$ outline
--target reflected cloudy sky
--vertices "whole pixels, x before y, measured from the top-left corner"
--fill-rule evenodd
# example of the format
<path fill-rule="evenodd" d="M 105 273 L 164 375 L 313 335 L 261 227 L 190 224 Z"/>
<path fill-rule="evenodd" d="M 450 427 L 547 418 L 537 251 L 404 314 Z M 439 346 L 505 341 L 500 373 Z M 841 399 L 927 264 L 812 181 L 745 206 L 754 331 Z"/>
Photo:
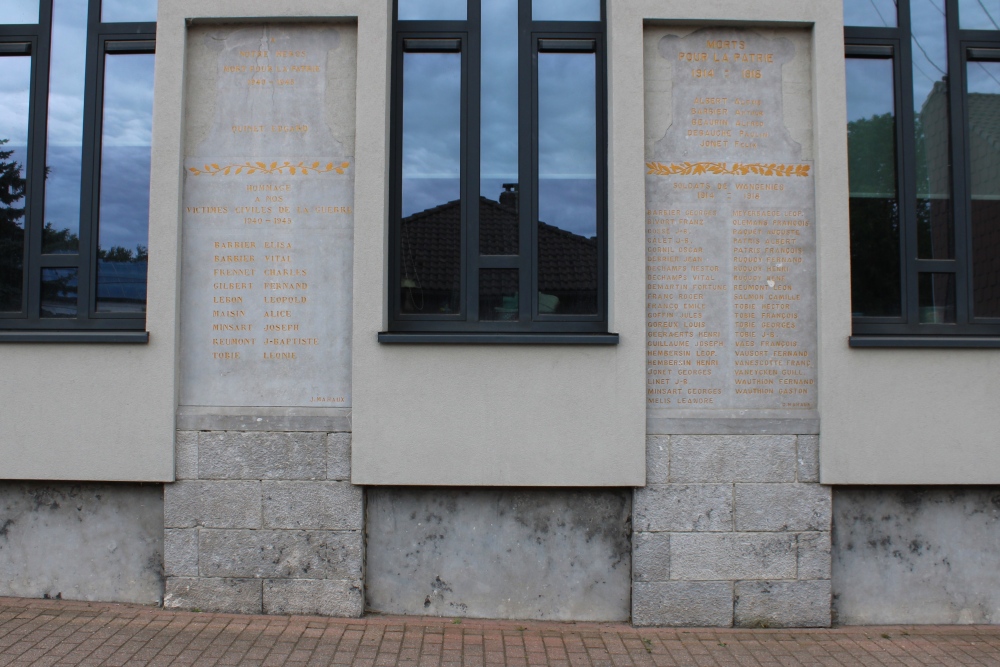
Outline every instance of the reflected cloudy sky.
<path fill-rule="evenodd" d="M 38 0 L 0 0 L 0 23 L 17 24 L 38 23 Z"/>
<path fill-rule="evenodd" d="M 897 23 L 897 9 L 895 0 L 844 0 L 844 25 L 849 26 L 882 27 L 895 27 Z"/>
<path fill-rule="evenodd" d="M 1000 62 L 969 62 L 967 70 L 968 76 L 968 93 L 995 94 L 1000 94 Z"/>
<path fill-rule="evenodd" d="M 914 95 L 915 112 L 920 112 L 935 83 L 947 76 L 947 60 L 945 0 L 911 0 L 911 11 Z"/>
<path fill-rule="evenodd" d="M 1000 3 L 995 0 L 959 0 L 959 6 L 960 28 L 965 29 L 988 30 L 1000 30 Z"/>
<path fill-rule="evenodd" d="M 87 0 L 54 0 L 49 92 L 48 127 L 46 161 L 48 172 L 45 188 L 45 221 L 58 230 L 69 229 L 72 234 L 78 234 L 79 228 L 81 164 L 82 158 L 82 124 L 85 69 L 85 59 L 80 55 L 86 53 Z"/>
<path fill-rule="evenodd" d="M 134 250 L 138 244 L 148 245 L 149 178 L 152 110 L 153 54 L 117 54 L 106 56 L 102 150 L 102 163 L 99 232 L 99 243 L 102 248 L 121 246 Z"/>
<path fill-rule="evenodd" d="M 465 20 L 467 13 L 467 0 L 398 0 L 398 19 L 403 20 Z"/>
<path fill-rule="evenodd" d="M 156 21 L 157 5 L 157 0 L 102 0 L 101 21 L 106 22 L 151 22 Z"/>
<path fill-rule="evenodd" d="M 600 20 L 600 0 L 532 0 L 532 20 L 553 20 L 596 21 Z"/>
<path fill-rule="evenodd" d="M 402 211 L 403 217 L 460 198 L 461 85 L 461 53 L 405 53 L 404 58 L 403 114 Z"/>
<path fill-rule="evenodd" d="M 497 200 L 499 183 L 518 181 L 518 63 L 517 0 L 484 0 L 482 8 L 482 43 L 481 138 L 481 177 L 484 181 L 481 191 L 481 195 Z"/>
<path fill-rule="evenodd" d="M 848 122 L 854 121 L 888 113 L 894 113 L 894 97 L 893 64 L 891 59 L 847 58 L 846 63 L 847 102 Z"/>
<path fill-rule="evenodd" d="M 539 53 L 538 58 L 538 120 L 539 220 L 590 238 L 596 234 L 596 93 L 595 78 L 596 56 L 591 53 Z"/>

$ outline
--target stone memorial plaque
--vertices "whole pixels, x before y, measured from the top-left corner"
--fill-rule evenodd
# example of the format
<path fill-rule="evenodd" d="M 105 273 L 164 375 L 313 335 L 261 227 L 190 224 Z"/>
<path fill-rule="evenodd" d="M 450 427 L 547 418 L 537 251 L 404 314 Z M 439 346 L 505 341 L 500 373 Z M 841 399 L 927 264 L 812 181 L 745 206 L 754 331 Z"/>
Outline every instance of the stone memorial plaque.
<path fill-rule="evenodd" d="M 780 37 L 772 39 L 744 29 L 702 29 L 683 36 L 664 34 L 656 38 L 656 67 L 666 73 L 652 105 L 647 100 L 647 125 L 669 126 L 659 139 L 647 143 L 646 167 L 647 301 L 647 412 L 654 417 L 789 417 L 816 409 L 816 276 L 813 169 L 786 126 L 787 68 L 797 53 L 794 41 Z"/>
<path fill-rule="evenodd" d="M 353 78 L 332 70 L 343 65 L 346 28 L 330 26 L 257 25 L 204 29 L 189 36 L 187 122 L 184 193 L 181 319 L 181 404 L 196 406 L 276 406 L 349 407 L 351 402 L 351 349 L 354 150 L 330 109 L 346 108 L 342 95 L 353 105 Z"/>

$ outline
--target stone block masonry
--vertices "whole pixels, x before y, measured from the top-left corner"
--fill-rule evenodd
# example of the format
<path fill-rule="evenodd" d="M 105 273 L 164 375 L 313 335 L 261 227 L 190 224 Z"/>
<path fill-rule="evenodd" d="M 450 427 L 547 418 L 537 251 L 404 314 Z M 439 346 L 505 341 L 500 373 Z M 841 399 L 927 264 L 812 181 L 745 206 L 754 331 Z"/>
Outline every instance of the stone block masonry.
<path fill-rule="evenodd" d="M 364 490 L 350 483 L 350 432 L 179 431 L 177 435 L 176 482 L 164 487 L 164 558 L 165 584 L 164 607 L 240 613 L 306 614 L 355 617 L 363 614 Z"/>
<path fill-rule="evenodd" d="M 831 623 L 831 490 L 818 484 L 818 437 L 814 435 L 650 435 L 647 439 L 647 487 L 634 491 L 632 620 L 635 625 L 775 627 L 826 627 Z"/>

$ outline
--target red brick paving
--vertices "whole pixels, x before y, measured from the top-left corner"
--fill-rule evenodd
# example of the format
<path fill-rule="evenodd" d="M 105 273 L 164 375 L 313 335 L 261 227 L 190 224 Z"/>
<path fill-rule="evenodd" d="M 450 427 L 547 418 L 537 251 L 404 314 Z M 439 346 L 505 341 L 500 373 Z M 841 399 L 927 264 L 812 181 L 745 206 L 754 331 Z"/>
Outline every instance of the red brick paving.
<path fill-rule="evenodd" d="M 354 665 L 364 667 L 469 667 L 550 665 L 554 667 L 611 667 L 630 666 L 669 667 L 929 667 L 1000 666 L 1000 626 L 926 626 L 852 627 L 823 630 L 633 628 L 626 624 L 493 621 L 371 616 L 361 620 L 298 616 L 254 616 L 168 611 L 156 608 L 118 604 L 0 598 L 0 665 L 164 666 L 241 665 L 268 667 L 277 666 Z"/>

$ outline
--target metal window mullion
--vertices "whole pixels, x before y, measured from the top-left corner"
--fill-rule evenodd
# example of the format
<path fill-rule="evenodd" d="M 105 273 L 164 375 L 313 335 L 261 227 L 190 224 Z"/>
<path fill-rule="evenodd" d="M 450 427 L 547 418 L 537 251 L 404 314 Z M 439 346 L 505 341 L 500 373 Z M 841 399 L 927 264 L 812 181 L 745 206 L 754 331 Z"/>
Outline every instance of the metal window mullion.
<path fill-rule="evenodd" d="M 607 118 L 609 101 L 607 82 L 607 63 L 606 36 L 603 32 L 596 37 L 595 69 L 596 139 L 597 210 L 598 260 L 598 320 L 608 323 L 609 243 L 608 185 L 609 134 Z M 604 10 L 604 3 L 602 3 L 602 19 Z"/>
<path fill-rule="evenodd" d="M 904 262 L 901 267 L 903 275 L 902 288 L 904 312 L 904 320 L 908 326 L 916 326 L 919 322 L 919 298 L 916 262 L 917 258 L 916 163 L 915 120 L 913 89 L 913 75 L 912 38 L 909 0 L 899 0 L 900 56 L 900 97 L 898 105 L 902 141 L 898 163 L 901 169 L 900 190 L 901 223 L 903 227 L 901 243 Z"/>
<path fill-rule="evenodd" d="M 480 216 L 479 196 L 480 192 L 482 57 L 481 34 L 481 5 L 479 0 L 468 0 L 467 10 L 468 30 L 463 52 L 463 88 L 462 95 L 463 111 L 461 177 L 463 210 L 462 244 L 463 308 L 467 322 L 479 322 Z"/>
<path fill-rule="evenodd" d="M 947 53 L 949 74 L 949 129 L 951 168 L 951 186 L 954 240 L 954 258 L 956 293 L 956 322 L 965 325 L 971 320 L 972 272 L 969 268 L 971 263 L 970 223 L 968 198 L 971 188 L 968 178 L 969 171 L 966 165 L 967 148 L 965 126 L 965 91 L 966 87 L 964 62 L 959 33 L 958 0 L 946 0 Z"/>
<path fill-rule="evenodd" d="M 32 87 L 30 95 L 29 144 L 29 207 L 26 218 L 27 240 L 27 254 L 25 263 L 26 283 L 26 321 L 37 324 L 40 320 L 40 296 L 41 274 L 39 263 L 42 252 L 42 231 L 44 223 L 46 164 L 47 125 L 51 51 L 52 0 L 42 0 L 39 4 L 39 29 L 35 55 L 32 62 Z"/>
<path fill-rule="evenodd" d="M 390 116 L 390 203 L 389 236 L 388 307 L 390 324 L 401 315 L 400 288 L 401 283 L 402 233 L 401 225 L 402 195 L 402 153 L 403 59 L 402 38 L 394 32 L 392 42 Z M 394 18 L 396 14 L 396 0 L 393 4 Z"/>
<path fill-rule="evenodd" d="M 78 300 L 77 321 L 89 320 L 95 308 L 96 267 L 98 240 L 96 217 L 98 204 L 100 124 L 97 114 L 101 106 L 97 99 L 102 90 L 103 58 L 102 59 L 103 43 L 99 36 L 101 0 L 89 0 L 88 29 L 85 58 L 85 78 L 83 108 L 83 130 L 81 150 L 81 172 L 79 230 L 78 289 Z"/>
<path fill-rule="evenodd" d="M 519 269 L 519 321 L 531 322 L 537 319 L 538 277 L 537 226 L 535 222 L 537 209 L 537 107 L 536 92 L 537 62 L 531 20 L 531 0 L 519 0 L 518 5 L 518 193 Z"/>

